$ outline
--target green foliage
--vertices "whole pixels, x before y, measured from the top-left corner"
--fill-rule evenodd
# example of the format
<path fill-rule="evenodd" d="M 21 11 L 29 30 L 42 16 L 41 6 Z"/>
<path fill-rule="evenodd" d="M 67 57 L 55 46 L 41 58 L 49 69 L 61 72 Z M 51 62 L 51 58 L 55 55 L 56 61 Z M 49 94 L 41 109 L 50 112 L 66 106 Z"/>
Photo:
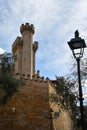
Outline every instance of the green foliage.
<path fill-rule="evenodd" d="M 86 54 L 84 59 L 83 57 L 80 61 L 80 73 L 81 77 L 80 75 L 81 79 L 81 86 L 83 87 L 85 82 L 87 78 L 87 57 L 86 59 L 87 55 Z M 77 93 L 79 98 L 79 93 L 78 88 L 79 90 L 78 83 L 78 75 L 77 70 L 78 70 L 77 68 L 77 64 L 76 59 L 74 63 L 73 61 L 73 65 L 72 63 L 71 68 L 70 72 L 72 72 L 68 75 L 71 75 L 69 77 L 71 81 L 75 81 L 76 84 L 73 86 L 77 88 Z M 77 126 L 80 127 L 81 127 L 81 121 L 80 114 L 81 116 L 80 111 L 80 109 L 77 105 L 76 115 L 77 119 L 76 117 Z M 84 109 L 84 116 L 85 128 L 87 128 L 87 110 L 86 112 L 87 108 L 87 105 L 86 107 L 83 103 Z"/>
<path fill-rule="evenodd" d="M 77 98 L 74 94 L 72 90 L 73 86 L 74 88 L 74 83 L 70 81 L 69 80 L 64 78 L 65 77 L 57 77 L 56 86 L 57 93 L 61 96 L 59 97 L 62 97 L 60 101 L 61 101 L 62 105 L 66 108 L 70 108 L 74 109 L 74 105 L 76 108 Z"/>
<path fill-rule="evenodd" d="M 87 128 L 87 106 L 85 106 L 84 109 L 84 114 L 85 124 L 85 128 Z"/>
<path fill-rule="evenodd" d="M 0 60 L 0 86 L 1 84 L 0 90 L 0 94 L 1 93 L 3 89 L 3 93 L 4 93 L 2 97 L 1 94 L 0 95 L 1 96 L 0 99 L 0 103 L 2 104 L 6 104 L 9 99 L 16 93 L 18 92 L 18 89 L 20 85 L 21 81 L 17 79 L 15 79 L 13 75 L 14 69 L 13 64 L 12 60 L 13 62 L 13 58 L 11 54 L 9 57 L 8 53 L 4 53 L 6 54 L 1 55 Z"/>
<path fill-rule="evenodd" d="M 10 99 L 13 95 L 14 94 L 17 92 L 18 92 L 19 80 L 16 79 L 10 76 L 4 76 L 2 82 L 3 85 L 2 86 L 5 93 L 5 96 L 2 98 L 1 103 L 4 104 L 6 103 L 8 99 Z"/>
<path fill-rule="evenodd" d="M 77 113 L 78 111 L 77 116 L 77 125 L 80 130 L 81 124 L 81 120 L 80 113 L 80 109 L 78 105 L 77 109 L 78 109 Z M 84 106 L 84 125 L 86 129 L 87 127 L 87 106 Z"/>
<path fill-rule="evenodd" d="M 59 101 L 58 96 L 55 94 L 51 93 L 49 96 L 50 101 L 53 102 L 58 103 Z"/>
<path fill-rule="evenodd" d="M 56 77 L 56 80 L 52 82 L 55 84 L 55 87 L 57 94 L 52 94 L 50 95 L 51 101 L 55 101 L 53 102 L 60 104 L 60 106 L 67 110 L 70 110 L 70 113 L 73 120 L 75 120 L 76 116 L 77 108 L 77 97 L 74 92 L 73 89 L 75 83 L 69 80 L 70 79 L 66 79 L 63 77 Z"/>

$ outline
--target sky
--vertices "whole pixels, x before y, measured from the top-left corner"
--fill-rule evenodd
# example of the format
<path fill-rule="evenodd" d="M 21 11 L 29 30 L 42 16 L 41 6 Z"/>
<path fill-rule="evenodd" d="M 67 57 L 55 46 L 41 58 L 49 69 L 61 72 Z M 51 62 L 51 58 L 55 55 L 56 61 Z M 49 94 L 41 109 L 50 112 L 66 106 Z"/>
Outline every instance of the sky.
<path fill-rule="evenodd" d="M 48 77 L 51 79 L 55 79 L 55 76 L 64 76 L 68 74 L 70 70 L 69 71 L 70 64 L 72 61 L 71 57 L 72 53 L 67 43 L 70 39 L 74 37 L 74 33 L 76 29 L 78 29 L 81 37 L 85 39 L 85 40 L 87 44 L 87 0 L 0 0 L 0 53 L 4 52 L 3 51 L 7 52 L 11 52 L 12 48 L 12 45 L 17 36 L 21 36 L 20 31 L 20 27 L 22 23 L 25 23 L 29 22 L 29 23 L 34 25 L 35 27 L 34 41 L 38 41 L 39 45 L 38 52 L 37 50 L 36 57 L 36 70 L 40 70 L 40 72 L 41 76 Z M 85 54 L 84 55 L 86 54 L 87 50 L 85 50 Z"/>
<path fill-rule="evenodd" d="M 87 105 L 87 83 L 85 86 L 84 84 L 83 91 L 83 95 L 84 99 L 83 102 L 84 100 L 84 105 Z"/>
<path fill-rule="evenodd" d="M 78 28 L 81 37 L 85 39 L 86 45 L 87 43 L 87 0 L 0 0 L 0 53 L 7 52 L 12 52 L 12 45 L 17 36 L 21 36 L 20 31 L 20 27 L 22 23 L 26 23 L 33 24 L 35 27 L 35 32 L 33 41 L 38 41 L 39 45 L 38 52 L 37 50 L 36 57 L 36 70 L 40 70 L 40 75 L 45 77 L 49 77 L 51 79 L 55 79 L 55 76 L 66 76 L 69 72 L 70 74 L 70 67 L 72 62 L 72 58 L 71 57 L 72 53 L 67 43 L 70 39 L 74 37 L 74 33 Z M 83 88 L 85 100 L 85 104 L 87 104 L 87 82 L 84 88 Z M 84 55 L 86 55 L 87 53 L 87 49 L 85 49 Z"/>

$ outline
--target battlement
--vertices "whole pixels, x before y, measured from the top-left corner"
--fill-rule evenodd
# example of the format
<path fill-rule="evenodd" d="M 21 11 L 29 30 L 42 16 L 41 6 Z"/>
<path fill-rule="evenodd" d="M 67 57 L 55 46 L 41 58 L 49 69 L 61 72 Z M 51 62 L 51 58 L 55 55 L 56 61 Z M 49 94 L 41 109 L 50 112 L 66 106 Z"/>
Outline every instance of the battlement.
<path fill-rule="evenodd" d="M 42 78 L 39 73 L 40 73 L 39 70 L 38 70 L 36 74 L 31 77 L 30 76 L 30 75 L 21 74 L 17 73 L 15 75 L 17 79 L 27 80 L 30 81 L 34 81 L 45 82 L 49 81 L 49 78 L 47 76 L 46 80 L 43 76 Z"/>
<path fill-rule="evenodd" d="M 33 45 L 33 49 L 35 53 L 38 48 L 38 42 L 36 40 Z"/>
<path fill-rule="evenodd" d="M 30 26 L 29 23 L 24 24 L 26 25 L 22 24 L 20 28 L 20 32 L 22 33 L 26 31 L 32 32 L 33 35 L 35 33 L 35 29 L 32 23 Z"/>
<path fill-rule="evenodd" d="M 14 42 L 12 46 L 13 48 L 16 44 L 20 44 L 21 40 L 21 37 L 17 37 Z"/>
<path fill-rule="evenodd" d="M 14 42 L 12 46 L 12 52 L 19 46 L 20 46 L 22 42 L 21 37 L 17 37 Z"/>

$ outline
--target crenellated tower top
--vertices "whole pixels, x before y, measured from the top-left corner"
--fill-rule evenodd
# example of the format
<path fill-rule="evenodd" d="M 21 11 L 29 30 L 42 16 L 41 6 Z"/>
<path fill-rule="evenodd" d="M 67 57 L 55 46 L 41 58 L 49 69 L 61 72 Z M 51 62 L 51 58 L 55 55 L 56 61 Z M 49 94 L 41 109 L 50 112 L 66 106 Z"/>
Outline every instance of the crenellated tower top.
<path fill-rule="evenodd" d="M 22 24 L 20 27 L 20 31 L 22 35 L 23 33 L 23 32 L 27 31 L 32 32 L 33 35 L 35 33 L 35 29 L 33 24 L 29 25 L 29 23 L 24 24 L 26 25 Z"/>

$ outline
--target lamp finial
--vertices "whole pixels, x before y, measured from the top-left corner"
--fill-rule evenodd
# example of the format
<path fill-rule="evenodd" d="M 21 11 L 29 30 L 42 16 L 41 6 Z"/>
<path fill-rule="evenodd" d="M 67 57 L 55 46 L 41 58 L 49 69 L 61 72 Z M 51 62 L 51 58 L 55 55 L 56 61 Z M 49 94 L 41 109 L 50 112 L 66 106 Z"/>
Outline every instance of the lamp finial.
<path fill-rule="evenodd" d="M 79 37 L 79 33 L 77 29 L 75 32 L 75 37 Z"/>

